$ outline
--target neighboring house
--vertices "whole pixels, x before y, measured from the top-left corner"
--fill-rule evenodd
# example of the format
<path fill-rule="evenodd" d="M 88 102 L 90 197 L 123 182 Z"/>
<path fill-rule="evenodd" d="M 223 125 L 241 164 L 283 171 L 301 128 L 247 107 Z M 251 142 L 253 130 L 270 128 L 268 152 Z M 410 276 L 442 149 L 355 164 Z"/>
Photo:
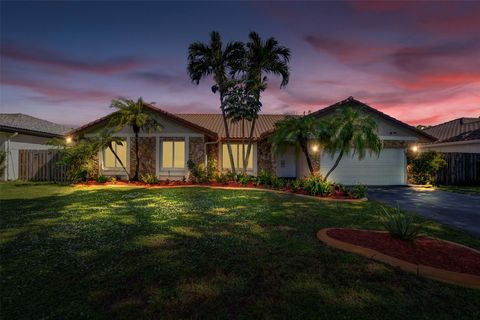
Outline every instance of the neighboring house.
<path fill-rule="evenodd" d="M 421 145 L 421 149 L 426 150 L 433 150 L 446 153 L 480 153 L 480 118 L 468 118 L 464 117 L 440 124 L 424 129 L 424 131 L 438 139 L 437 142 Z"/>
<path fill-rule="evenodd" d="M 206 163 L 208 158 L 216 160 L 219 170 L 227 171 L 230 166 L 221 114 L 173 114 L 149 105 L 145 105 L 162 125 L 162 130 L 149 133 L 141 132 L 139 141 L 140 157 L 140 174 L 152 173 L 163 179 L 181 179 L 188 175 L 187 161 L 190 159 L 196 163 Z M 433 142 L 434 138 L 423 132 L 362 103 L 351 97 L 307 116 L 328 117 L 337 109 L 346 105 L 361 108 L 377 120 L 379 127 L 379 134 L 384 142 L 384 149 L 378 157 L 368 155 L 361 161 L 355 158 L 345 156 L 331 176 L 332 180 L 340 183 L 349 184 L 361 183 L 375 185 L 397 185 L 406 184 L 406 162 L 405 149 L 411 145 L 421 142 Z M 286 117 L 282 115 L 262 115 L 258 119 L 254 134 L 254 142 L 247 170 L 247 174 L 256 175 L 261 170 L 269 171 L 280 177 L 301 177 L 309 174 L 303 154 L 291 148 L 282 154 L 273 155 L 269 138 L 274 129 L 274 123 Z M 123 146 L 115 145 L 116 151 L 130 172 L 134 172 L 135 164 L 134 135 L 131 128 L 125 127 L 116 134 L 127 139 Z M 236 167 L 242 167 L 241 156 L 243 148 L 246 147 L 250 124 L 246 123 L 243 135 L 240 123 L 230 124 L 230 139 Z M 125 176 L 110 150 L 105 150 L 99 153 L 99 173 L 106 175 L 114 175 Z M 108 124 L 110 114 L 68 133 L 73 136 L 94 136 Z M 312 153 L 316 170 L 324 174 L 333 164 L 333 159 L 330 155 L 324 154 L 319 150 Z"/>
<path fill-rule="evenodd" d="M 13 114 L 0 114 L 0 151 L 6 152 L 6 158 L 5 162 L 6 168 L 4 173 L 0 180 L 14 180 L 18 179 L 19 159 L 19 150 L 23 149 L 34 150 L 44 150 L 53 148 L 45 143 L 53 138 L 62 138 L 67 131 L 71 129 L 55 123 L 19 113 Z"/>

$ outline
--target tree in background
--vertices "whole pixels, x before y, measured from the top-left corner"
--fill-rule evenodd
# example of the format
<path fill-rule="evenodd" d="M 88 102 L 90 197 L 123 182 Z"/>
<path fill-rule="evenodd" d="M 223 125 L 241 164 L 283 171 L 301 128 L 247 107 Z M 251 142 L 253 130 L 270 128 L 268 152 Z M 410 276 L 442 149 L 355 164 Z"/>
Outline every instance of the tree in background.
<path fill-rule="evenodd" d="M 118 110 L 112 116 L 110 120 L 110 126 L 118 130 L 120 130 L 127 126 L 131 127 L 135 135 L 135 153 L 136 159 L 135 172 L 132 181 L 139 181 L 139 168 L 140 162 L 138 141 L 139 139 L 139 133 L 141 130 L 149 132 L 153 129 L 162 130 L 162 126 L 154 117 L 152 113 L 145 108 L 145 103 L 141 97 L 136 101 L 126 98 L 117 99 L 112 101 L 111 107 Z"/>
<path fill-rule="evenodd" d="M 192 82 L 198 85 L 201 79 L 212 76 L 215 84 L 211 87 L 214 94 L 219 92 L 220 98 L 220 108 L 222 113 L 230 162 L 233 173 L 235 173 L 235 166 L 230 141 L 230 135 L 226 112 L 225 111 L 224 97 L 228 89 L 232 84 L 232 80 L 236 71 L 240 69 L 245 53 L 244 44 L 241 42 L 229 42 L 224 47 L 219 32 L 213 31 L 210 35 L 210 41 L 207 45 L 201 42 L 195 42 L 191 44 L 188 49 L 188 65 L 187 70 Z"/>
<path fill-rule="evenodd" d="M 335 169 L 344 155 L 349 155 L 353 150 L 353 156 L 357 155 L 359 160 L 364 158 L 367 151 L 374 154 L 379 155 L 383 145 L 378 133 L 376 121 L 371 117 L 363 112 L 359 109 L 346 106 L 338 110 L 334 116 L 322 120 L 324 127 L 328 128 L 326 133 L 321 140 L 325 152 L 330 153 L 333 157 L 338 152 L 337 158 L 332 168 L 327 173 L 324 178 L 326 180 Z"/>

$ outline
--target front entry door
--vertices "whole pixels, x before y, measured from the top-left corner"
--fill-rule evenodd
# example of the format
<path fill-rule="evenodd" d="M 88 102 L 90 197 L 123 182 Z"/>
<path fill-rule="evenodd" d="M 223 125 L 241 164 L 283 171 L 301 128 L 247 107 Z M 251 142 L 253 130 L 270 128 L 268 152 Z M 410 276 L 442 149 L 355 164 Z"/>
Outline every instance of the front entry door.
<path fill-rule="evenodd" d="M 277 176 L 287 178 L 296 178 L 296 158 L 295 151 L 294 147 L 290 147 L 285 150 L 285 152 L 277 155 L 276 167 Z"/>

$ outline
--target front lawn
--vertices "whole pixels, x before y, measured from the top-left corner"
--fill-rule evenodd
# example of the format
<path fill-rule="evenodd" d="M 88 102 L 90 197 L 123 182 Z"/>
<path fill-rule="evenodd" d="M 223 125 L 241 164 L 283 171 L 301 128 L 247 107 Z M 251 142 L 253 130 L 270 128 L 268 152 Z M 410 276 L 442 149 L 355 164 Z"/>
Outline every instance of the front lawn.
<path fill-rule="evenodd" d="M 456 192 L 460 193 L 473 194 L 480 195 L 480 186 L 472 186 L 467 185 L 463 186 L 436 186 L 435 188 L 445 191 Z"/>
<path fill-rule="evenodd" d="M 389 319 L 475 319 L 480 311 L 480 290 L 466 289 L 421 278 L 368 259 L 327 247 L 315 238 L 316 231 L 325 227 L 380 228 L 376 215 L 378 203 L 336 203 L 315 201 L 289 195 L 269 193 L 263 191 L 213 190 L 200 188 L 156 189 L 100 187 L 94 188 L 9 183 L 0 185 L 1 213 L 0 217 L 1 293 L 0 313 L 4 319 L 73 319 L 208 318 Z M 426 228 L 431 235 L 480 249 L 480 239 L 430 222 Z"/>

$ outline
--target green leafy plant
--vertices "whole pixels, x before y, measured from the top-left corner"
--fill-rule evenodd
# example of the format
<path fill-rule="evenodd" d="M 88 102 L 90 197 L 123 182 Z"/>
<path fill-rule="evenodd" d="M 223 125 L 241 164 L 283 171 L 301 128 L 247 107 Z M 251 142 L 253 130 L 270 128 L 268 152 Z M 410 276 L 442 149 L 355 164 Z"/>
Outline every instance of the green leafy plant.
<path fill-rule="evenodd" d="M 421 153 L 417 155 L 409 155 L 408 159 L 409 165 L 409 169 L 410 177 L 413 183 L 422 184 L 426 184 L 433 183 L 435 174 L 443 167 L 447 164 L 442 153 L 435 151 L 426 151 Z"/>
<path fill-rule="evenodd" d="M 304 183 L 304 179 L 300 178 L 296 178 L 298 179 L 293 180 L 290 185 L 290 189 L 295 192 L 298 191 L 302 190 L 303 188 Z"/>
<path fill-rule="evenodd" d="M 397 207 L 392 209 L 384 207 L 382 207 L 382 211 L 380 213 L 380 220 L 385 229 L 389 232 L 391 236 L 402 240 L 411 241 L 415 240 L 418 236 L 422 228 L 422 224 L 415 223 L 415 215 L 411 213 L 401 212 L 398 204 Z"/>
<path fill-rule="evenodd" d="M 224 173 L 219 173 L 221 174 L 216 175 L 215 179 L 217 183 L 227 184 L 229 180 L 228 175 Z"/>
<path fill-rule="evenodd" d="M 112 176 L 110 177 L 110 181 L 112 184 L 116 184 L 118 180 L 119 180 L 117 176 Z"/>
<path fill-rule="evenodd" d="M 149 174 L 142 175 L 141 177 L 141 181 L 147 184 L 157 184 L 159 181 L 155 174 L 147 173 Z"/>
<path fill-rule="evenodd" d="M 204 164 L 195 164 L 192 160 L 188 160 L 187 164 L 190 171 L 190 173 L 189 180 L 193 183 L 205 183 L 209 181 L 208 173 L 206 168 L 205 168 Z"/>
<path fill-rule="evenodd" d="M 332 184 L 324 179 L 320 176 L 316 175 L 315 176 L 311 176 L 306 179 L 305 178 L 303 189 L 304 190 L 310 195 L 315 196 L 319 195 L 322 196 L 326 196 L 330 194 L 332 190 Z"/>
<path fill-rule="evenodd" d="M 218 169 L 217 163 L 216 159 L 212 158 L 213 159 L 208 159 L 207 164 L 206 172 L 208 181 L 214 180 L 217 175 Z"/>
<path fill-rule="evenodd" d="M 271 184 L 272 188 L 277 189 L 284 189 L 287 185 L 287 180 L 282 178 L 274 177 L 272 177 L 271 180 Z"/>
<path fill-rule="evenodd" d="M 272 185 L 272 180 L 274 176 L 270 173 L 264 170 L 262 170 L 258 173 L 257 177 L 256 182 L 257 185 L 270 186 Z"/>
<path fill-rule="evenodd" d="M 357 185 L 348 191 L 348 192 L 352 198 L 359 199 L 366 198 L 367 196 L 368 187 L 366 185 L 362 185 L 360 184 L 358 185 Z"/>
<path fill-rule="evenodd" d="M 109 180 L 110 179 L 106 176 L 104 175 L 100 175 L 96 178 L 96 182 L 99 183 L 103 183 L 101 184 L 108 182 Z"/>
<path fill-rule="evenodd" d="M 243 186 L 245 186 L 249 184 L 249 183 L 253 181 L 252 177 L 244 174 L 239 174 L 237 177 L 237 182 Z"/>

